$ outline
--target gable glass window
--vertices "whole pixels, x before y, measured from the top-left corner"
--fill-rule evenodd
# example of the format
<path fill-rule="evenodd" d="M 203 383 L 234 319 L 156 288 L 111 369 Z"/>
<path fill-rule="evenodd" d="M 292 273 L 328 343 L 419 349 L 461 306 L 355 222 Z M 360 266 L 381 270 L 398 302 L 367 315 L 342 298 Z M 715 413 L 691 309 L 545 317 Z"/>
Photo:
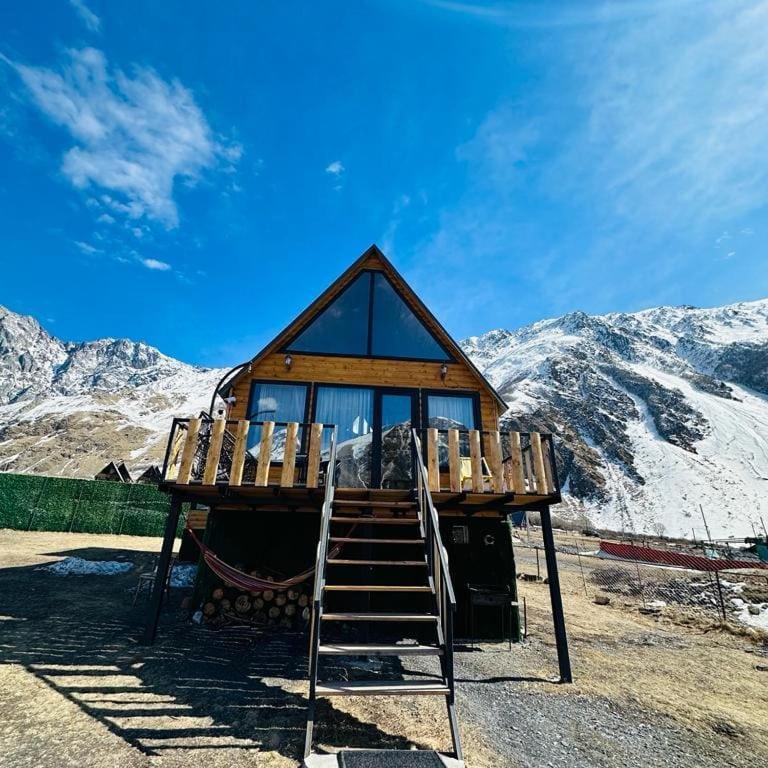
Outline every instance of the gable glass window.
<path fill-rule="evenodd" d="M 377 273 L 373 275 L 372 355 L 383 357 L 403 357 L 430 360 L 442 360 L 451 359 L 449 355 L 410 309 L 396 291 L 384 274 Z"/>
<path fill-rule="evenodd" d="M 452 356 L 436 339 L 401 297 L 387 277 L 381 272 L 364 271 L 287 345 L 288 351 L 321 354 L 335 354 L 355 356 L 403 358 L 442 361 L 453 360 Z"/>
<path fill-rule="evenodd" d="M 338 437 L 337 452 L 337 486 L 342 487 L 370 487 L 371 483 L 373 417 L 373 405 L 374 393 L 372 389 L 356 387 L 317 386 L 314 422 L 336 425 Z M 325 459 L 328 455 L 330 437 L 328 430 L 324 430 L 322 449 Z"/>
<path fill-rule="evenodd" d="M 253 382 L 247 415 L 247 419 L 252 422 L 274 421 L 279 422 L 304 422 L 306 412 L 307 386 L 303 384 L 271 383 Z M 273 441 L 272 458 L 280 460 L 284 452 L 286 427 L 275 427 Z M 253 426 L 249 429 L 247 445 L 249 452 L 257 457 L 261 436 L 261 427 Z"/>
<path fill-rule="evenodd" d="M 355 280 L 300 333 L 289 346 L 290 350 L 300 352 L 365 355 L 367 351 L 370 291 L 370 273 L 363 273 Z"/>

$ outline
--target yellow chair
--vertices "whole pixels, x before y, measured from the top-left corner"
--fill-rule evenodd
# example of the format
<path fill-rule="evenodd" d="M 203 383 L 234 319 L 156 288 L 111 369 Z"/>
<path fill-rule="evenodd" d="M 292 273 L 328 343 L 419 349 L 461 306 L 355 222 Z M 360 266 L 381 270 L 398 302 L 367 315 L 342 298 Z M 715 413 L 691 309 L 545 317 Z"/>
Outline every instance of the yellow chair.
<path fill-rule="evenodd" d="M 463 492 L 465 489 L 465 482 L 469 481 L 469 491 L 472 487 L 472 461 L 470 457 L 460 457 L 460 487 Z M 492 476 L 485 457 L 481 457 L 482 476 L 483 490 L 490 490 L 492 487 Z"/>

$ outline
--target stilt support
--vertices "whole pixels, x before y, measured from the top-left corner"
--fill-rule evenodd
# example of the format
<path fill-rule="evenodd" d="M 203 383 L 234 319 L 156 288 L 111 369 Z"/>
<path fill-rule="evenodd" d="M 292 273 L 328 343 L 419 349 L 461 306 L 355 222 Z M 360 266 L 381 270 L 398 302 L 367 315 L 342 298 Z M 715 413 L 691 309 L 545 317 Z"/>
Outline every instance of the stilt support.
<path fill-rule="evenodd" d="M 560 679 L 561 683 L 572 683 L 572 675 L 559 579 L 554 538 L 552 528 L 549 506 L 542 506 L 540 510 L 543 540 L 544 542 L 548 581 L 556 641 Z"/>
<path fill-rule="evenodd" d="M 169 569 L 181 507 L 181 500 L 176 496 L 172 494 L 160 556 L 158 562 L 155 580 L 151 596 L 146 626 L 142 638 L 142 644 L 150 646 L 154 642 L 168 576 Z"/>

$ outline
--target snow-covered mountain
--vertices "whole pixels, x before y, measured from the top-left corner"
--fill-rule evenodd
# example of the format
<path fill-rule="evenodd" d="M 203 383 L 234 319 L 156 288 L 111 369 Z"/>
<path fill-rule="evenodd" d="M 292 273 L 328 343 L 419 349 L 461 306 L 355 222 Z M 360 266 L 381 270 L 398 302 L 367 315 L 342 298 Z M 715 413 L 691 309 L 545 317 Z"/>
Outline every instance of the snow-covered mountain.
<path fill-rule="evenodd" d="M 133 470 L 161 461 L 172 417 L 193 415 L 209 406 L 212 390 L 224 371 L 190 366 L 166 356 L 148 345 L 119 338 L 77 343 L 64 342 L 48 334 L 34 318 L 20 315 L 0 307 L 0 470 L 71 476 L 91 476 L 110 459 L 124 459 Z"/>
<path fill-rule="evenodd" d="M 768 390 L 768 304 L 768 300 L 711 309 L 677 307 L 592 317 L 578 312 L 511 331 L 497 330 L 463 341 L 464 348 L 511 405 L 505 421 L 516 428 L 550 430 L 558 435 L 567 514 L 587 516 L 602 527 L 690 535 L 692 527 L 703 532 L 701 504 L 713 535 L 750 535 L 760 516 L 768 516 Z M 111 458 L 125 459 L 133 470 L 161 459 L 172 416 L 191 415 L 206 407 L 222 370 L 198 368 L 179 362 L 142 343 L 110 339 L 74 344 L 51 337 L 36 320 L 0 308 L 0 470 L 89 477 Z"/>
<path fill-rule="evenodd" d="M 582 513 L 604 527 L 691 536 L 692 527 L 703 536 L 702 508 L 713 535 L 752 535 L 752 523 L 760 530 L 760 516 L 768 516 L 768 299 L 712 309 L 665 307 L 636 313 L 592 316 L 577 312 L 512 331 L 497 330 L 466 340 L 463 346 L 511 406 L 505 421 L 518 427 L 550 430 L 561 436 L 559 450 L 564 466 L 563 478 L 570 514 Z"/>

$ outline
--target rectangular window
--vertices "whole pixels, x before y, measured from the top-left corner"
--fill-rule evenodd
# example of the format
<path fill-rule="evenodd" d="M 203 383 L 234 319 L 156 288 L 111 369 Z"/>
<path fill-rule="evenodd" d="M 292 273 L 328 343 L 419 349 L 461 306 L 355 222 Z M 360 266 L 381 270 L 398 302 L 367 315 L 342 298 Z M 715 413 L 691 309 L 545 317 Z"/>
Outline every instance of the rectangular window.
<path fill-rule="evenodd" d="M 475 397 L 464 395 L 428 395 L 426 404 L 427 418 L 427 426 L 441 430 L 455 429 L 466 430 L 479 428 L 476 418 Z M 438 435 L 438 454 L 441 471 L 448 471 L 448 433 L 442 430 Z M 459 437 L 459 450 L 461 458 L 467 458 L 470 454 L 468 434 L 462 433 Z"/>
<path fill-rule="evenodd" d="M 335 424 L 338 430 L 337 461 L 337 473 L 336 482 L 339 487 L 371 487 L 371 477 L 373 403 L 374 391 L 368 388 L 350 387 L 318 386 L 316 392 L 316 400 L 314 421 L 325 424 Z M 323 449 L 326 459 L 329 446 L 330 435 L 324 430 Z"/>
<path fill-rule="evenodd" d="M 475 417 L 475 398 L 471 396 L 447 395 L 427 395 L 427 406 L 428 426 L 440 429 L 455 429 L 466 430 L 478 428 Z"/>
<path fill-rule="evenodd" d="M 277 422 L 304 422 L 306 413 L 307 385 L 299 384 L 253 382 L 252 386 L 247 419 L 252 422 L 272 421 Z M 273 440 L 273 459 L 279 460 L 283 457 L 286 427 L 276 427 Z M 248 451 L 255 455 L 258 453 L 258 445 L 261 438 L 261 427 L 251 426 L 248 436 Z"/>

